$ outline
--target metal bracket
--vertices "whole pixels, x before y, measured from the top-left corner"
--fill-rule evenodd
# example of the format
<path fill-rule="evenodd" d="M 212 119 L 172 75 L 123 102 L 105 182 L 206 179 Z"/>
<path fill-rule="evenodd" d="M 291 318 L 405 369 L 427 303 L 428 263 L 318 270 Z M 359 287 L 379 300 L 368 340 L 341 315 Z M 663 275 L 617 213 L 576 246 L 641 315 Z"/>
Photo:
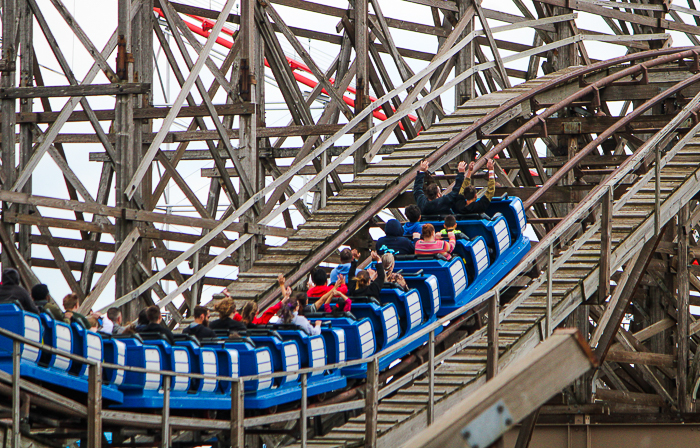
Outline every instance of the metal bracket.
<path fill-rule="evenodd" d="M 513 419 L 508 409 L 503 400 L 499 401 L 487 409 L 465 426 L 461 433 L 466 443 L 469 448 L 487 448 L 504 434 L 514 423 Z"/>

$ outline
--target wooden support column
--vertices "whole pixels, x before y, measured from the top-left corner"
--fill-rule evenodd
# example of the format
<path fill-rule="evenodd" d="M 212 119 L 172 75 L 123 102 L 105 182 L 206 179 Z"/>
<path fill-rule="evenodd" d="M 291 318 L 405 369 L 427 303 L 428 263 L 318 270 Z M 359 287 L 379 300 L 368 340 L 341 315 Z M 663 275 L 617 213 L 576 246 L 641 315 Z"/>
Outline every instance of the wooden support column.
<path fill-rule="evenodd" d="M 239 380 L 231 381 L 231 398 L 232 402 L 231 413 L 231 429 L 230 433 L 231 445 L 232 448 L 244 448 L 244 386 L 243 382 Z"/>
<path fill-rule="evenodd" d="M 132 42 L 134 81 L 153 85 L 153 29 L 154 15 L 148 12 L 153 10 L 155 0 L 140 0 L 141 8 L 132 20 Z M 136 163 L 148 152 L 149 144 L 144 140 L 144 136 L 150 136 L 153 127 L 151 119 L 134 119 L 134 152 L 137 156 Z M 142 266 L 149 268 L 153 265 L 150 254 L 150 240 L 140 239 L 132 251 L 130 266 L 136 267 L 140 262 Z M 152 170 L 149 170 L 144 176 L 141 185 L 140 194 L 143 207 L 149 209 L 155 206 L 151 199 L 153 188 Z M 145 109 L 153 106 L 153 98 L 152 91 L 143 94 L 135 95 L 133 103 L 134 109 Z M 142 228 L 147 227 L 142 223 L 134 225 Z"/>
<path fill-rule="evenodd" d="M 367 364 L 367 380 L 365 402 L 365 448 L 376 448 L 377 444 L 377 422 L 378 406 L 379 384 L 379 373 L 378 358 L 375 358 L 373 361 Z"/>
<path fill-rule="evenodd" d="M 476 96 L 475 87 L 474 76 L 471 76 L 455 86 L 455 108 Z M 474 40 L 457 53 L 455 65 L 455 75 L 459 75 L 472 67 L 474 63 Z M 457 0 L 457 5 L 459 9 L 459 18 L 463 17 L 471 4 L 471 0 Z M 460 40 L 473 31 L 474 31 L 474 20 L 473 16 L 459 37 Z"/>
<path fill-rule="evenodd" d="M 0 87 L 6 88 L 15 87 L 15 68 L 17 49 L 15 45 L 16 35 L 17 0 L 2 0 L 2 62 L 5 68 L 0 75 Z M 8 190 L 15 182 L 15 144 L 16 100 L 11 98 L 3 98 L 0 103 L 0 108 L 2 115 L 0 126 L 0 131 L 2 135 L 1 145 L 2 159 L 3 188 Z M 3 268 L 13 265 L 9 254 L 10 250 L 3 247 L 0 262 Z M 15 234 L 14 225 L 2 223 L 9 238 L 8 244 L 14 244 Z M 9 210 L 10 204 L 3 202 L 3 213 Z"/>
<path fill-rule="evenodd" d="M 603 304 L 610 293 L 610 259 L 611 255 L 612 227 L 613 199 L 613 190 L 610 186 L 601 200 L 601 218 L 600 223 L 601 247 L 599 271 L 599 284 L 597 302 L 599 304 Z"/>
<path fill-rule="evenodd" d="M 355 113 L 357 115 L 370 103 L 369 98 L 369 33 L 368 10 L 368 0 L 354 0 L 354 8 L 353 13 L 354 23 L 355 45 L 356 84 Z M 356 175 L 366 169 L 366 162 L 363 156 L 370 150 L 371 144 L 371 140 L 357 149 L 354 155 L 354 174 Z M 372 115 L 369 113 L 365 123 L 370 127 L 372 122 Z"/>
<path fill-rule="evenodd" d="M 33 19 L 31 7 L 26 0 L 20 0 L 17 4 L 19 13 L 20 51 L 20 87 L 30 87 L 34 85 L 33 78 L 34 62 L 33 39 Z M 24 169 L 31 157 L 32 151 L 32 123 L 22 123 L 19 128 L 20 170 Z M 20 256 L 29 263 L 31 259 L 31 225 L 20 225 L 18 242 Z M 33 99 L 23 97 L 20 101 L 20 113 L 31 113 L 33 109 Z M 30 194 L 32 190 L 32 182 L 31 177 L 20 191 Z M 26 205 L 19 205 L 19 214 L 27 214 L 31 213 L 31 207 Z M 8 159 L 3 158 L 3 162 Z"/>
<path fill-rule="evenodd" d="M 240 71 L 239 94 L 243 100 L 255 104 L 258 99 L 257 91 L 263 87 L 256 84 L 258 75 L 255 70 L 260 69 L 258 59 L 263 55 L 261 39 L 255 21 L 255 12 L 256 2 L 252 0 L 241 0 L 241 20 L 240 35 L 242 39 Z M 257 186 L 257 182 L 260 164 L 257 149 L 257 116 L 254 114 L 240 115 L 239 138 L 239 154 L 247 175 L 252 185 Z M 256 238 L 252 238 L 239 249 L 239 269 L 243 272 L 251 268 L 256 258 Z M 255 221 L 254 211 L 245 214 L 242 221 L 251 223 Z M 249 197 L 244 188 L 240 188 L 241 201 L 246 201 Z"/>
<path fill-rule="evenodd" d="M 678 213 L 677 234 L 678 245 L 677 252 L 677 289 L 678 299 L 677 340 L 678 347 L 677 352 L 677 399 L 681 412 L 689 412 L 689 401 L 687 379 L 689 356 L 689 281 L 688 258 L 689 230 L 686 225 L 689 217 L 689 205 L 685 204 Z"/>
<path fill-rule="evenodd" d="M 135 132 L 133 115 L 134 95 L 118 95 L 116 101 L 114 127 L 116 134 L 115 150 L 118 156 L 115 162 L 116 186 L 116 206 L 124 208 L 134 208 L 134 202 L 127 199 L 126 194 L 128 185 L 138 165 L 135 148 Z M 134 74 L 133 56 L 131 52 L 131 32 L 132 26 L 129 9 L 131 3 L 126 0 L 119 0 L 118 7 L 118 39 L 117 48 L 116 73 L 122 83 L 132 82 Z M 119 267 L 116 274 L 116 297 L 124 296 L 135 287 L 132 274 L 136 269 L 133 257 L 127 257 Z M 127 237 L 134 227 L 134 222 L 123 218 L 117 218 L 116 222 L 115 245 L 117 249 L 126 242 Z M 124 322 L 128 322 L 136 318 L 140 307 L 139 300 L 132 300 L 122 308 Z M 138 14 L 145 13 L 141 9 Z M 138 189 L 139 195 L 142 189 Z"/>
<path fill-rule="evenodd" d="M 498 331 L 499 317 L 499 310 L 500 294 L 498 290 L 495 290 L 493 296 L 489 299 L 488 306 L 488 314 L 487 333 L 488 337 L 487 348 L 487 380 L 494 378 L 498 372 L 499 344 L 499 335 Z"/>

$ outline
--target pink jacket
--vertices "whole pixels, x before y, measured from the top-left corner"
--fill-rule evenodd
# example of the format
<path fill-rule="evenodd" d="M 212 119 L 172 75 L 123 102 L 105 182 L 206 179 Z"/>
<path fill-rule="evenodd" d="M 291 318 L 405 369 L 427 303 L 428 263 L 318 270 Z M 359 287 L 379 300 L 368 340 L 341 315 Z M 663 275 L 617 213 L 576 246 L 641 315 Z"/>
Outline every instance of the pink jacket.
<path fill-rule="evenodd" d="M 427 242 L 423 240 L 417 240 L 415 244 L 415 253 L 419 255 L 428 255 L 443 254 L 448 260 L 451 259 L 451 253 L 454 249 L 455 245 L 455 239 L 453 234 L 449 239 L 449 241 L 440 240 L 436 240 L 433 242 Z"/>

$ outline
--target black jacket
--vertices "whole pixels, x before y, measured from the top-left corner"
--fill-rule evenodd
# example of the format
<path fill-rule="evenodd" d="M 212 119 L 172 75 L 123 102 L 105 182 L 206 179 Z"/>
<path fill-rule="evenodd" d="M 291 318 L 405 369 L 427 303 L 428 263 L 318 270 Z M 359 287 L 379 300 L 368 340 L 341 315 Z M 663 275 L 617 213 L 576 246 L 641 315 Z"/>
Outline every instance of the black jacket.
<path fill-rule="evenodd" d="M 382 255 L 387 252 L 395 254 L 414 254 L 414 245 L 411 240 L 403 236 L 403 228 L 398 220 L 393 219 L 388 221 L 385 227 L 386 236 L 379 238 L 376 244 L 377 250 L 380 255 Z"/>
<path fill-rule="evenodd" d="M 357 265 L 357 261 L 354 260 L 351 265 L 348 277 L 350 279 L 348 283 L 348 297 L 373 297 L 379 300 L 381 290 L 383 287 L 385 279 L 385 272 L 382 263 L 380 262 L 376 264 L 377 278 L 368 285 L 364 287 L 357 288 L 355 277 Z"/>
<path fill-rule="evenodd" d="M 173 334 L 170 329 L 160 323 L 150 323 L 144 326 L 138 326 L 136 329 L 138 333 L 159 333 L 165 335 L 168 340 L 172 343 L 174 342 Z"/>
<path fill-rule="evenodd" d="M 453 213 L 453 206 L 459 199 L 459 190 L 464 178 L 464 173 L 458 173 L 456 180 L 452 189 L 449 193 L 431 201 L 424 195 L 423 188 L 425 173 L 419 172 L 416 176 L 413 189 L 413 193 L 416 203 L 421 210 L 422 215 L 447 215 Z"/>
<path fill-rule="evenodd" d="M 21 308 L 25 311 L 39 314 L 40 312 L 38 308 L 34 303 L 30 295 L 27 290 L 20 286 L 20 279 L 19 274 L 14 268 L 7 268 L 2 273 L 2 283 L 0 286 L 0 303 L 10 303 L 14 301 L 18 302 Z"/>
<path fill-rule="evenodd" d="M 191 335 L 195 337 L 200 341 L 205 338 L 213 338 L 217 336 L 212 329 L 201 324 L 196 324 L 194 323 L 187 327 L 183 330 L 183 334 L 187 334 Z"/>
<path fill-rule="evenodd" d="M 459 199 L 455 205 L 455 213 L 460 215 L 473 214 L 484 213 L 489 207 L 491 201 L 485 196 L 483 196 L 479 199 L 471 204 L 467 205 L 462 195 L 460 195 Z"/>
<path fill-rule="evenodd" d="M 211 322 L 208 327 L 212 330 L 218 330 L 241 331 L 246 331 L 246 326 L 243 322 L 235 320 L 229 317 L 221 318 Z"/>

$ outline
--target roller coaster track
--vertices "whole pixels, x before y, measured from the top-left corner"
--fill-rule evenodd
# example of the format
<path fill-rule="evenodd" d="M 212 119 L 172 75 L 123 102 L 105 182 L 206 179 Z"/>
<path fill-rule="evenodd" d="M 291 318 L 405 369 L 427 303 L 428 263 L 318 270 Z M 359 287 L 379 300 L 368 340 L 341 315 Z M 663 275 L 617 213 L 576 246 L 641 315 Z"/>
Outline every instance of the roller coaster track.
<path fill-rule="evenodd" d="M 545 319 L 548 286 L 544 272 L 532 279 L 532 266 L 541 266 L 549 246 L 560 245 L 553 253 L 551 328 L 561 323 L 581 304 L 598 294 L 601 248 L 600 219 L 597 207 L 606 191 L 614 192 L 611 239 L 610 272 L 614 272 L 635 257 L 643 245 L 700 190 L 700 126 L 695 126 L 687 133 L 678 132 L 679 127 L 687 128 L 687 118 L 697 110 L 700 98 L 696 97 L 667 125 L 594 190 L 496 287 L 503 292 L 514 286 L 515 296 L 500 313 L 499 332 L 499 367 L 503 368 L 526 354 L 547 336 Z M 387 204 L 372 208 L 373 200 L 402 177 L 412 175 L 411 168 L 461 131 L 508 102 L 549 83 L 569 90 L 582 88 L 572 85 L 577 69 L 572 68 L 464 103 L 455 113 L 378 163 L 372 165 L 312 216 L 286 244 L 269 252 L 230 289 L 236 299 L 268 300 L 272 297 L 273 279 L 280 271 L 290 274 L 315 260 L 313 254 L 331 241 L 352 236 L 346 223 L 374 213 Z M 436 356 L 435 383 L 435 415 L 439 417 L 486 382 L 487 342 L 486 329 L 481 329 Z M 408 374 L 415 380 L 379 401 L 377 425 L 378 446 L 398 446 L 427 426 L 428 381 L 425 364 Z M 363 446 L 365 433 L 364 415 L 359 415 L 327 433 L 309 440 L 309 446 L 340 447 Z M 488 133 L 517 116 L 527 116 L 530 112 L 525 101 L 480 132 Z M 654 149 L 665 144 L 658 156 L 658 179 L 653 169 L 641 174 L 637 169 L 654 158 Z M 566 227 L 579 226 L 578 236 L 570 241 L 562 240 Z M 581 224 L 590 214 L 596 223 L 587 227 Z"/>

